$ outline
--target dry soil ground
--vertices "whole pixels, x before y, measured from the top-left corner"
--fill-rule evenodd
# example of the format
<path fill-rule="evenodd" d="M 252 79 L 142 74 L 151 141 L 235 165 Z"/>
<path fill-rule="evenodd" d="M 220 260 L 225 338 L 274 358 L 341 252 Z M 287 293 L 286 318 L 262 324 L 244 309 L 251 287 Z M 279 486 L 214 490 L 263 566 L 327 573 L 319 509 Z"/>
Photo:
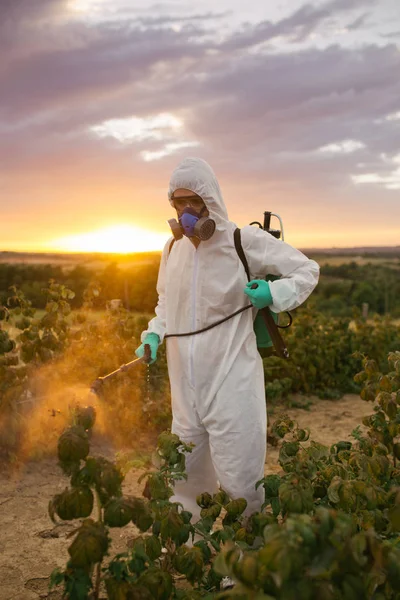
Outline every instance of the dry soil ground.
<path fill-rule="evenodd" d="M 0 600 L 36 600 L 40 598 L 58 599 L 62 596 L 57 592 L 48 593 L 48 578 L 53 569 L 65 565 L 67 556 L 67 548 L 71 541 L 66 537 L 74 528 L 73 524 L 64 523 L 54 526 L 47 513 L 49 499 L 56 493 L 62 491 L 68 482 L 60 470 L 54 457 L 41 461 L 25 464 L 20 470 L 11 476 L 5 472 L 0 474 Z M 371 414 L 371 405 L 362 401 L 358 396 L 348 395 L 338 401 L 326 401 L 316 400 L 308 410 L 298 408 L 285 411 L 302 426 L 311 428 L 311 438 L 327 445 L 341 440 L 350 439 L 351 432 L 361 421 L 362 415 Z M 125 551 L 127 540 L 136 534 L 133 524 L 120 530 L 112 530 L 113 544 L 113 553 Z M 139 485 L 137 481 L 142 471 L 129 471 L 124 486 L 126 494 L 141 495 L 143 484 Z M 278 448 L 269 446 L 265 473 L 279 472 L 280 468 L 278 464 Z M 98 440 L 97 444 L 92 444 L 92 451 L 113 458 L 113 449 L 102 440 Z M 270 421 L 276 418 L 276 410 Z"/>

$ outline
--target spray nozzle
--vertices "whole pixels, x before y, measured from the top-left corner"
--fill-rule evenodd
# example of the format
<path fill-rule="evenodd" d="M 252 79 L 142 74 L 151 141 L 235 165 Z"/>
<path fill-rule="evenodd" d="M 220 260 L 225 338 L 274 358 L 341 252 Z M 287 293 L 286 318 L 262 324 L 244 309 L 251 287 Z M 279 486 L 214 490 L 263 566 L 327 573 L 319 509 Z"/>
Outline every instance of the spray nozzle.
<path fill-rule="evenodd" d="M 135 366 L 142 363 L 149 364 L 151 360 L 151 350 L 149 344 L 144 344 L 144 352 L 143 356 L 128 363 L 123 365 L 114 371 L 105 376 L 99 377 L 91 384 L 90 391 L 96 395 L 101 396 L 102 388 L 104 382 L 109 379 L 121 372 L 124 372 Z"/>

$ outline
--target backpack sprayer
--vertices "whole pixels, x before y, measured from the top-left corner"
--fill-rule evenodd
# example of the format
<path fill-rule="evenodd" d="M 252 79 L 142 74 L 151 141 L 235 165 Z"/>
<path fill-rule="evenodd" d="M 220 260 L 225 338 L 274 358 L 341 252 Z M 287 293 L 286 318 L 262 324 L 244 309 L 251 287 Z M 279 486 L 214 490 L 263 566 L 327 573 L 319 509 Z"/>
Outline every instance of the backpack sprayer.
<path fill-rule="evenodd" d="M 264 356 L 265 350 L 273 346 L 277 355 L 282 358 L 289 359 L 289 353 L 285 343 L 280 334 L 279 329 L 285 329 L 291 326 L 293 319 L 290 313 L 285 311 L 289 318 L 289 323 L 283 326 L 278 324 L 279 316 L 267 307 L 258 311 L 254 324 L 254 329 L 256 336 L 257 346 L 261 355 Z M 283 223 L 280 216 L 268 211 L 264 211 L 264 225 L 257 221 L 250 222 L 250 225 L 257 225 L 277 239 L 284 239 Z M 249 282 L 250 280 L 250 273 L 246 257 L 240 242 L 240 230 L 235 230 L 234 235 L 236 249 L 245 269 Z M 270 225 L 272 216 L 276 217 L 279 221 L 280 225 L 280 229 L 272 229 Z M 274 280 L 279 279 L 279 277 L 267 275 L 266 280 Z M 258 287 L 258 284 L 252 284 L 252 289 Z"/>
<path fill-rule="evenodd" d="M 254 324 L 254 330 L 256 335 L 257 347 L 262 355 L 264 350 L 273 346 L 278 356 L 282 358 L 289 358 L 289 354 L 284 341 L 279 333 L 279 329 L 284 329 L 289 327 L 292 322 L 292 318 L 289 312 L 289 323 L 283 327 L 277 324 L 278 316 L 267 307 L 258 311 Z M 150 347 L 147 343 L 144 348 L 144 356 L 123 365 L 119 368 L 105 376 L 97 378 L 91 385 L 91 391 L 98 395 L 105 381 L 142 363 L 148 364 L 151 360 L 151 354 Z M 250 222 L 250 225 L 256 225 L 276 238 L 284 240 L 283 224 L 280 216 L 272 212 L 264 211 L 264 224 L 257 221 Z M 166 334 L 164 338 L 173 337 L 183 337 L 195 335 L 209 330 L 217 326 L 250 308 L 254 306 L 250 304 L 236 311 L 230 315 L 201 329 L 196 331 L 176 334 Z M 244 267 L 249 281 L 251 278 L 248 263 L 241 244 L 240 237 L 240 230 L 238 227 L 234 233 L 234 242 L 237 253 Z M 278 218 L 281 229 L 271 229 L 270 224 L 272 216 Z M 175 235 L 170 245 L 168 255 L 171 252 L 174 242 L 181 238 L 182 234 L 178 239 Z M 277 277 L 271 276 L 266 276 L 268 280 L 278 279 Z M 253 284 L 252 288 L 256 288 L 259 284 Z"/>

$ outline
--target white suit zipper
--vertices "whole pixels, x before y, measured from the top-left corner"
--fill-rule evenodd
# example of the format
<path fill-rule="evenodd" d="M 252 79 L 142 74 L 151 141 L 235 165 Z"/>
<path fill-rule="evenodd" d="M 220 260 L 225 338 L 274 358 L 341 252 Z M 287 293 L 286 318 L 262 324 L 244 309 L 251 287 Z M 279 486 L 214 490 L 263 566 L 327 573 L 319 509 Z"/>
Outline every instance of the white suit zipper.
<path fill-rule="evenodd" d="M 198 255 L 197 249 L 195 249 L 193 270 L 192 291 L 192 331 L 196 331 L 196 303 L 197 281 Z M 194 337 L 196 336 L 191 336 L 189 355 L 190 382 L 193 388 L 195 386 L 194 373 Z"/>

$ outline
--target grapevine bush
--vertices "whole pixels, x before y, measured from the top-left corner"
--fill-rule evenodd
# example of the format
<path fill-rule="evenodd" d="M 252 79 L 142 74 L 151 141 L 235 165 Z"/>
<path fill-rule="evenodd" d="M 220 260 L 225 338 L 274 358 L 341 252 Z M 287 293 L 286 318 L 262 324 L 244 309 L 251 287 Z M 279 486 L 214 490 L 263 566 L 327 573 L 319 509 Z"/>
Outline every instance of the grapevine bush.
<path fill-rule="evenodd" d="M 116 369 L 135 358 L 134 351 L 139 344 L 140 334 L 147 322 L 147 317 L 132 314 L 123 308 L 105 311 L 100 318 L 94 307 L 102 291 L 95 281 L 85 291 L 83 309 L 72 312 L 69 302 L 75 294 L 65 286 L 51 282 L 43 291 L 47 299 L 45 311 L 38 312 L 17 288 L 12 288 L 6 306 L 0 306 L 0 448 L 10 456 L 25 455 L 39 457 L 45 453 L 54 452 L 58 437 L 75 406 L 87 402 L 91 383 L 98 377 Z M 157 433 L 166 427 L 170 419 L 169 391 L 164 347 L 160 351 L 160 361 L 146 373 L 146 366 L 128 372 L 104 385 L 102 400 L 97 402 L 102 429 L 119 445 L 131 441 L 133 436 L 140 440 L 140 432 L 148 431 L 153 444 Z"/>
<path fill-rule="evenodd" d="M 358 393 L 360 389 L 359 382 L 353 379 L 354 372 L 361 368 L 361 352 L 376 361 L 379 369 L 387 369 L 386 358 L 389 352 L 398 349 L 400 334 L 400 326 L 387 317 L 376 316 L 368 322 L 361 318 L 358 312 L 354 311 L 353 318 L 333 318 L 314 311 L 305 311 L 301 309 L 296 311 L 292 326 L 282 332 L 290 352 L 290 360 L 286 360 L 273 355 L 263 359 L 266 384 L 267 399 L 281 399 L 292 393 L 315 394 L 322 398 L 339 398 L 345 393 Z"/>
<path fill-rule="evenodd" d="M 12 456 L 39 456 L 55 450 L 58 437 L 76 404 L 88 403 L 88 392 L 91 382 L 135 358 L 134 352 L 140 341 L 140 335 L 151 316 L 135 314 L 121 307 L 99 313 L 98 306 L 104 304 L 103 291 L 99 283 L 93 280 L 84 292 L 82 309 L 71 311 L 71 304 L 74 300 L 74 290 L 51 280 L 42 293 L 45 299 L 45 311 L 37 311 L 18 288 L 12 287 L 5 305 L 0 306 L 0 449 Z M 395 350 L 400 336 L 400 327 L 384 317 L 377 316 L 365 323 L 357 313 L 351 318 L 336 319 L 302 307 L 296 310 L 293 326 L 283 333 L 290 352 L 289 362 L 274 355 L 264 359 L 265 383 L 268 402 L 278 402 L 293 393 L 316 394 L 324 398 L 336 398 L 347 392 L 360 392 L 361 383 L 353 380 L 353 373 L 361 368 L 361 351 L 377 362 L 378 369 L 386 369 L 385 358 L 388 352 Z M 148 370 L 144 367 L 127 372 L 105 384 L 103 400 L 97 404 L 99 429 L 107 433 L 118 446 L 129 445 L 134 437 L 142 446 L 153 446 L 158 433 L 170 425 L 170 395 L 164 344 L 159 349 L 157 362 Z M 45 440 L 42 431 L 49 432 Z"/>
<path fill-rule="evenodd" d="M 363 369 L 354 377 L 362 386 L 361 398 L 372 403 L 373 412 L 352 433 L 353 441 L 339 441 L 329 447 L 309 441 L 309 433 L 283 414 L 273 425 L 273 433 L 282 440 L 279 457 L 282 473 L 267 476 L 256 484 L 266 492 L 262 510 L 245 517 L 246 500 L 229 498 L 223 489 L 212 495 L 204 493 L 197 498 L 201 517 L 196 523 L 185 507 L 172 501 L 174 482 L 185 477 L 185 454 L 192 450 L 175 435 L 167 432 L 159 436 L 154 470 L 141 475 L 145 483 L 142 498 L 127 496 L 123 493 L 123 475 L 117 465 L 103 458 L 90 456 L 90 429 L 95 418 L 91 408 L 79 409 L 74 422 L 60 437 L 58 447 L 59 464 L 70 478 L 70 487 L 50 500 L 49 511 L 53 519 L 82 519 L 68 550 L 69 558 L 65 569 L 54 570 L 51 581 L 52 586 L 61 586 L 65 597 L 74 600 L 98 599 L 103 592 L 110 600 L 226 598 L 333 600 L 346 599 L 397 600 L 400 596 L 400 469 L 400 352 L 389 353 L 386 373 L 379 370 L 375 361 L 365 356 L 360 357 Z M 138 529 L 129 551 L 112 556 L 109 528 L 133 526 Z M 227 575 L 237 583 L 230 591 L 222 592 L 221 581 Z"/>

